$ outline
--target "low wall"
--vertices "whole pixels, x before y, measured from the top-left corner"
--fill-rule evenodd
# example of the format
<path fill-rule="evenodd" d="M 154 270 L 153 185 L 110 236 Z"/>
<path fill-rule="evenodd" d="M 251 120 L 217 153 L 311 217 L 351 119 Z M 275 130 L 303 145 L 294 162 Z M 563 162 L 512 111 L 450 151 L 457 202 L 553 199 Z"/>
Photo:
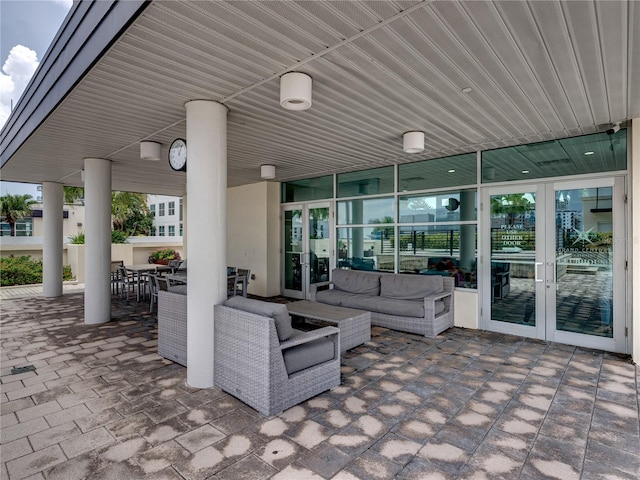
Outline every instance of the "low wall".
<path fill-rule="evenodd" d="M 138 264 L 144 264 L 148 263 L 148 258 L 151 252 L 161 249 L 170 248 L 178 251 L 182 257 L 183 253 L 182 242 L 156 242 L 152 241 L 144 242 L 137 238 L 135 243 L 121 244 L 111 244 L 111 257 L 112 261 L 123 261 L 125 265 Z M 78 283 L 84 283 L 85 273 L 85 245 L 67 244 L 63 244 L 63 265 L 70 265 L 73 275 Z M 0 252 L 2 257 L 15 256 L 31 256 L 32 259 L 42 259 L 42 244 L 29 243 L 19 244 L 15 244 L 9 241 L 5 242 L 6 237 L 3 237 L 2 244 Z"/>
<path fill-rule="evenodd" d="M 29 256 L 34 260 L 42 260 L 42 245 L 34 243 L 22 244 L 17 244 L 5 243 L 5 237 L 2 237 L 2 244 L 0 250 L 0 256 L 4 257 L 15 256 L 13 257 Z M 63 265 L 69 265 L 67 246 L 66 243 L 63 247 Z"/>

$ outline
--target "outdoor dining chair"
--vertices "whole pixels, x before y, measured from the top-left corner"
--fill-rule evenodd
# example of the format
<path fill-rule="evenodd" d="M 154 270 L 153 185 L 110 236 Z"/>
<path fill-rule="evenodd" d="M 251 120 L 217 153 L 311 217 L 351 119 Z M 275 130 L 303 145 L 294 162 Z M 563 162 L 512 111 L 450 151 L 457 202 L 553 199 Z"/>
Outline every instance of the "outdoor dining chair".
<path fill-rule="evenodd" d="M 148 277 L 149 281 L 150 295 L 150 313 L 153 313 L 158 303 L 158 291 L 168 291 L 169 287 L 169 282 L 167 278 L 163 276 L 156 274 L 149 274 Z"/>
<path fill-rule="evenodd" d="M 117 266 L 117 273 L 118 281 L 119 285 L 120 297 L 126 299 L 126 301 L 130 301 L 130 295 L 135 293 L 136 289 L 136 280 L 134 274 L 130 272 L 123 266 Z"/>

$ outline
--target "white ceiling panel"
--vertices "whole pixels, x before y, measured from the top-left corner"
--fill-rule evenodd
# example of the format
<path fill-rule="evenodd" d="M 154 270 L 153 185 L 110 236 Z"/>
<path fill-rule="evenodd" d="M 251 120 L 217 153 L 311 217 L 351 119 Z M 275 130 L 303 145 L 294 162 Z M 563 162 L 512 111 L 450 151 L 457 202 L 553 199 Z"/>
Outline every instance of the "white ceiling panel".
<path fill-rule="evenodd" d="M 186 136 L 184 102 L 200 97 L 223 102 L 228 108 L 228 185 L 233 186 L 260 181 L 260 164 L 276 164 L 278 181 L 284 181 L 560 138 L 601 131 L 614 122 L 640 117 L 640 53 L 638 33 L 640 10 L 636 2 L 390 1 L 270 1 L 153 1 L 2 169 L 2 179 L 29 182 L 59 181 L 78 186 L 84 157 L 110 158 L 113 162 L 113 189 L 177 195 L 184 193 L 185 174 L 171 171 L 166 160 L 148 163 L 139 159 L 139 141 L 147 139 L 161 142 L 164 157 L 173 138 Z M 279 76 L 291 70 L 306 72 L 313 77 L 313 107 L 303 112 L 286 111 L 279 106 Z M 411 156 L 402 152 L 402 134 L 410 129 L 426 131 L 425 153 Z"/>

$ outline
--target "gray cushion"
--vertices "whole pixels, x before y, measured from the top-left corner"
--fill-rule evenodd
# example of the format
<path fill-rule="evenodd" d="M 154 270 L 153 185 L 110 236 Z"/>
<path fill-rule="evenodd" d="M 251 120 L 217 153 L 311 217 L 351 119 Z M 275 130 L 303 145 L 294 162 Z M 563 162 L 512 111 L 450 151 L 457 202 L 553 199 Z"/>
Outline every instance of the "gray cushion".
<path fill-rule="evenodd" d="M 285 304 L 267 302 L 246 298 L 242 296 L 233 296 L 227 300 L 224 304 L 226 306 L 251 313 L 266 316 L 274 319 L 277 333 L 280 342 L 286 340 L 294 333 L 291 324 L 291 319 Z"/>
<path fill-rule="evenodd" d="M 283 356 L 287 373 L 291 374 L 333 359 L 334 357 L 334 342 L 326 338 L 320 338 L 301 345 L 296 346 L 283 351 Z"/>
<path fill-rule="evenodd" d="M 360 296 L 360 295 L 338 290 L 333 289 L 317 292 L 316 297 L 316 301 L 322 303 L 338 306 L 342 306 L 345 299 L 348 303 L 348 299 Z"/>
<path fill-rule="evenodd" d="M 334 285 L 334 289 L 353 293 L 369 295 L 380 295 L 380 274 L 363 272 L 351 270 L 335 269 L 332 272 L 332 280 Z"/>
<path fill-rule="evenodd" d="M 407 300 L 418 300 L 435 293 L 443 291 L 443 278 L 439 276 L 407 275 L 401 275 L 382 275 L 380 279 L 381 285 L 380 292 L 380 296 L 384 297 Z"/>

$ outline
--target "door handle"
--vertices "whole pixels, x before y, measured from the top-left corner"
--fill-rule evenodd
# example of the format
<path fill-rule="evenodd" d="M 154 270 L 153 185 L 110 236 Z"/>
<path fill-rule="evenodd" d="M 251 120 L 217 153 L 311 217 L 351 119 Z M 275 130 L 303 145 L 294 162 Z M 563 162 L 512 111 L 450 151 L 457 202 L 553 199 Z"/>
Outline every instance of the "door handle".
<path fill-rule="evenodd" d="M 547 283 L 556 283 L 556 266 L 555 262 L 547 262 L 547 266 L 552 268 L 551 269 L 552 273 L 551 278 L 547 280 Z"/>
<path fill-rule="evenodd" d="M 538 277 L 538 267 L 542 266 L 545 264 L 542 262 L 535 262 L 534 266 L 535 278 L 535 282 L 538 283 L 542 282 L 545 280 L 543 279 Z"/>

